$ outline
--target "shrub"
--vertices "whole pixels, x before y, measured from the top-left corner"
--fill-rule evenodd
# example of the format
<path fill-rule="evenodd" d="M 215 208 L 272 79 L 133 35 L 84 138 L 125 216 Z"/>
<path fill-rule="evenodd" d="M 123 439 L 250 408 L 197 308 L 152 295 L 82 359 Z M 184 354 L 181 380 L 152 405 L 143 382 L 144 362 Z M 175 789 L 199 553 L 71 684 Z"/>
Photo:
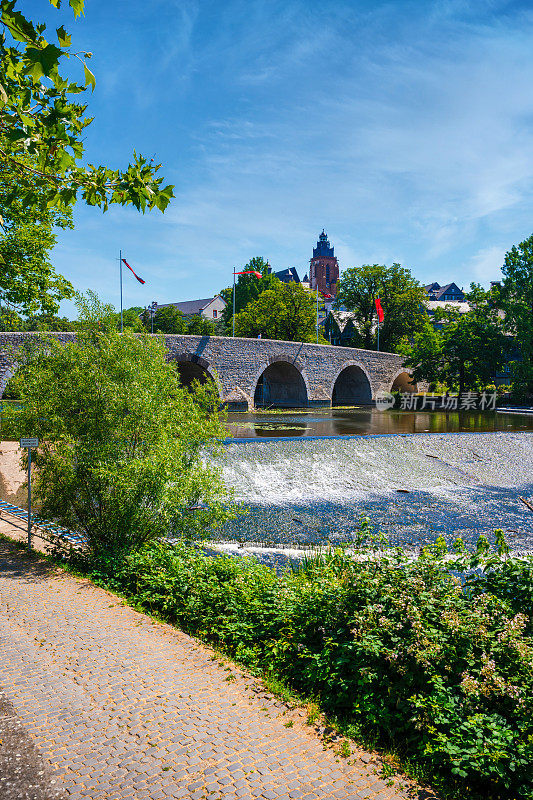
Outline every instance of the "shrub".
<path fill-rule="evenodd" d="M 35 346 L 18 355 L 20 368 L 11 381 L 23 404 L 16 413 L 5 408 L 1 420 L 24 436 L 37 436 L 41 443 L 35 454 L 35 498 L 43 516 L 84 535 L 91 557 L 115 557 L 163 535 L 205 536 L 208 529 L 228 517 L 222 503 L 227 498 L 217 472 L 203 461 L 206 448 L 214 449 L 226 433 L 217 412 L 218 394 L 208 384 L 191 393 L 181 385 L 176 367 L 167 360 L 164 342 L 146 334 L 118 333 L 107 309 L 94 298 L 81 304 L 82 315 L 76 341 L 64 344 L 49 336 L 36 339 Z"/>
<path fill-rule="evenodd" d="M 306 562 L 304 568 L 279 575 L 254 560 L 209 556 L 194 546 L 157 544 L 130 555 L 116 576 L 105 579 L 145 608 L 196 633 L 255 670 L 268 673 L 290 684 L 296 691 L 319 700 L 325 711 L 350 723 L 352 732 L 400 749 L 436 775 L 454 777 L 470 795 L 486 793 L 492 798 L 533 798 L 533 641 L 531 637 L 531 560 L 518 561 L 494 555 L 487 570 L 461 582 L 453 572 L 441 542 L 412 562 L 403 553 L 374 555 L 357 560 L 339 549 Z M 461 570 L 479 566 L 483 549 L 471 558 L 462 554 Z"/>

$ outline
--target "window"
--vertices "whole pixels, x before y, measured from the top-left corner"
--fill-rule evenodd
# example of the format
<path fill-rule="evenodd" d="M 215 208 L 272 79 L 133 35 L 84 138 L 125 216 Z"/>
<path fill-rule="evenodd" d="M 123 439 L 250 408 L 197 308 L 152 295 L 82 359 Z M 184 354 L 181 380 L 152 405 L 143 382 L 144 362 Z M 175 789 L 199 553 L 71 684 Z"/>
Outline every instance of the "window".
<path fill-rule="evenodd" d="M 213 312 L 213 318 L 217 318 L 217 315 L 218 313 L 216 309 L 214 309 Z"/>

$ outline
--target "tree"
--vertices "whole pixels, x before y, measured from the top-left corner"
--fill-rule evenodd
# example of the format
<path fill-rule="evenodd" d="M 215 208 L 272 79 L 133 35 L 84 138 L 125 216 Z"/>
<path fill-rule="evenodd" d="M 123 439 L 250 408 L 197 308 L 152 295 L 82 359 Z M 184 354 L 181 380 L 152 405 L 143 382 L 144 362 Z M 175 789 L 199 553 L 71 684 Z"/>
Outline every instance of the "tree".
<path fill-rule="evenodd" d="M 174 305 L 169 305 L 164 307 L 158 307 L 153 320 L 153 327 L 154 333 L 201 335 L 212 335 L 214 332 L 214 324 L 200 315 L 193 315 L 189 317 L 184 317 L 180 311 Z M 152 327 L 151 318 L 149 312 L 145 309 L 142 315 L 142 322 L 147 331 L 151 331 Z"/>
<path fill-rule="evenodd" d="M 77 101 L 89 87 L 94 90 L 96 80 L 86 64 L 92 53 L 79 53 L 71 50 L 71 38 L 62 25 L 55 30 L 55 42 L 47 41 L 45 24 L 35 24 L 18 10 L 18 0 L 2 0 L 0 7 L 0 21 L 3 31 L 0 42 L 0 161 L 19 171 L 18 197 L 24 207 L 47 207 L 70 208 L 80 196 L 88 205 L 96 205 L 105 210 L 110 203 L 131 204 L 139 210 L 158 208 L 163 212 L 173 195 L 173 186 L 162 187 L 163 179 L 156 176 L 161 166 L 135 153 L 131 164 L 124 170 L 115 170 L 104 166 L 84 165 L 80 163 L 84 152 L 84 131 L 93 120 L 85 115 L 87 106 Z M 62 73 L 67 61 L 71 63 L 79 62 L 84 74 L 83 82 L 78 82 Z M 83 12 L 84 0 L 68 0 L 76 18 Z M 58 8 L 61 0 L 49 0 L 53 7 Z"/>
<path fill-rule="evenodd" d="M 513 365 L 513 372 L 518 390 L 532 397 L 533 393 L 533 235 L 506 253 L 502 269 L 504 278 L 500 295 L 500 301 L 505 314 L 506 329 L 514 338 L 519 351 L 519 358 Z"/>
<path fill-rule="evenodd" d="M 180 311 L 174 306 L 171 305 L 164 308 L 158 308 L 154 317 L 154 331 L 164 333 L 172 333 L 177 334 L 186 332 L 186 323 Z"/>
<path fill-rule="evenodd" d="M 385 314 L 384 321 L 380 327 L 380 349 L 393 352 L 405 336 L 410 336 L 422 328 L 424 319 L 423 304 L 425 297 L 423 288 L 412 276 L 409 270 L 395 263 L 390 267 L 375 264 L 344 270 L 338 283 L 337 307 L 344 305 L 348 311 L 352 313 L 354 326 L 357 332 L 357 345 L 366 349 L 377 349 L 377 317 L 375 301 L 379 296 Z"/>
<path fill-rule="evenodd" d="M 457 388 L 460 392 L 482 388 L 493 381 L 495 373 L 501 369 L 508 357 L 510 343 L 503 330 L 503 324 L 490 292 L 486 292 L 478 285 L 472 283 L 470 292 L 464 297 L 470 305 L 470 311 L 464 313 L 450 305 L 435 313 L 435 322 L 442 325 L 441 331 L 435 331 L 428 319 L 422 331 L 414 336 L 413 345 L 405 350 L 407 357 L 405 365 L 413 369 L 414 380 L 441 381 L 451 388 Z"/>
<path fill-rule="evenodd" d="M 235 288 L 235 305 L 236 313 L 240 312 L 251 302 L 258 299 L 259 295 L 265 290 L 274 288 L 280 282 L 278 278 L 270 272 L 269 264 L 261 257 L 253 257 L 239 272 L 254 271 L 262 275 L 261 280 L 252 274 L 242 274 L 237 277 Z M 222 319 L 228 333 L 232 328 L 233 306 L 233 286 L 221 290 L 220 295 L 226 301 L 226 306 L 222 313 Z"/>
<path fill-rule="evenodd" d="M 47 335 L 19 355 L 20 368 L 11 381 L 22 402 L 22 409 L 10 419 L 19 434 L 37 436 L 41 444 L 35 454 L 36 469 L 35 494 L 42 516 L 83 534 L 92 556 L 121 555 L 151 539 L 169 536 L 206 535 L 208 528 L 227 518 L 221 504 L 226 492 L 217 473 L 204 460 L 205 453 L 226 435 L 217 411 L 218 396 L 210 385 L 200 387 L 193 393 L 182 387 L 176 367 L 167 360 L 165 344 L 160 338 L 126 331 L 121 337 L 109 315 L 109 307 L 97 303 L 93 297 L 79 299 L 80 325 L 76 342 L 64 344 Z"/>
<path fill-rule="evenodd" d="M 42 202 L 27 207 L 19 195 L 20 177 L 18 169 L 11 163 L 0 160 L 0 305 L 4 308 L 10 308 L 24 315 L 43 314 L 56 314 L 62 299 L 71 297 L 74 293 L 72 285 L 64 278 L 56 273 L 49 259 L 49 252 L 56 243 L 55 227 L 72 227 L 72 217 L 70 209 L 49 208 Z M 32 185 L 37 195 L 38 191 L 35 179 L 30 175 L 25 178 L 25 185 Z"/>
<path fill-rule="evenodd" d="M 307 342 L 316 341 L 316 305 L 315 296 L 304 289 L 299 283 L 283 283 L 279 281 L 275 288 L 263 291 L 256 300 L 248 303 L 242 312 L 237 314 L 235 320 L 236 335 L 247 337 L 256 337 L 260 334 L 263 338 Z M 321 344 L 326 342 L 320 337 Z"/>
<path fill-rule="evenodd" d="M 213 335 L 215 331 L 214 324 L 208 320 L 199 315 L 193 315 L 188 321 L 186 333 L 190 335 Z"/>
<path fill-rule="evenodd" d="M 139 332 L 143 330 L 143 325 L 140 316 L 144 311 L 144 307 L 131 307 L 127 309 L 123 309 L 122 321 L 123 329 L 129 329 L 136 332 Z M 116 329 L 119 330 L 121 325 L 120 312 L 116 312 Z"/>
<path fill-rule="evenodd" d="M 50 314 L 40 314 L 31 316 L 23 322 L 22 329 L 26 331 L 76 331 L 76 323 L 69 320 L 65 317 L 60 317 Z"/>
<path fill-rule="evenodd" d="M 412 380 L 415 384 L 420 381 L 426 381 L 431 384 L 437 383 L 444 379 L 444 360 L 442 336 L 435 328 L 427 316 L 421 329 L 415 333 L 411 341 L 406 337 L 400 345 L 398 349 L 405 357 L 404 365 L 412 371 Z"/>

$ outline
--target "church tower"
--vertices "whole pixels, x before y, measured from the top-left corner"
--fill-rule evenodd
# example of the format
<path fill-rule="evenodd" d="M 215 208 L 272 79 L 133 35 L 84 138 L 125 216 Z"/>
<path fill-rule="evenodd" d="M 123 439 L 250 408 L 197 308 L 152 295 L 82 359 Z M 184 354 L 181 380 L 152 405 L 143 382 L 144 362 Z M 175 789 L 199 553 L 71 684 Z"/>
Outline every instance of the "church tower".
<path fill-rule="evenodd" d="M 329 294 L 335 297 L 337 292 L 337 285 L 339 278 L 339 267 L 337 259 L 334 255 L 334 248 L 330 246 L 327 236 L 324 229 L 318 238 L 317 245 L 313 250 L 313 256 L 310 260 L 310 286 L 311 290 L 316 291 L 317 285 L 320 292 L 325 295 Z"/>

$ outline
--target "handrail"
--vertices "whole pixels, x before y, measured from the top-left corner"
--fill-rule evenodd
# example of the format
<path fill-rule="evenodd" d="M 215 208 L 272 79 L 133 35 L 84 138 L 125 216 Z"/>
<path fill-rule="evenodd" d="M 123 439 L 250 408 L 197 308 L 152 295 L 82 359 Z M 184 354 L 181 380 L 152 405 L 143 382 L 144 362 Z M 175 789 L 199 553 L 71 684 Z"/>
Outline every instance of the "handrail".
<path fill-rule="evenodd" d="M 86 542 L 85 538 L 81 535 L 64 528 L 51 522 L 32 515 L 32 525 L 54 536 L 64 540 L 70 544 L 78 546 L 84 545 Z M 28 518 L 28 513 L 27 511 L 4 500 L 0 500 L 0 512 L 3 511 L 27 522 Z M 42 535 L 38 538 L 46 539 Z"/>

